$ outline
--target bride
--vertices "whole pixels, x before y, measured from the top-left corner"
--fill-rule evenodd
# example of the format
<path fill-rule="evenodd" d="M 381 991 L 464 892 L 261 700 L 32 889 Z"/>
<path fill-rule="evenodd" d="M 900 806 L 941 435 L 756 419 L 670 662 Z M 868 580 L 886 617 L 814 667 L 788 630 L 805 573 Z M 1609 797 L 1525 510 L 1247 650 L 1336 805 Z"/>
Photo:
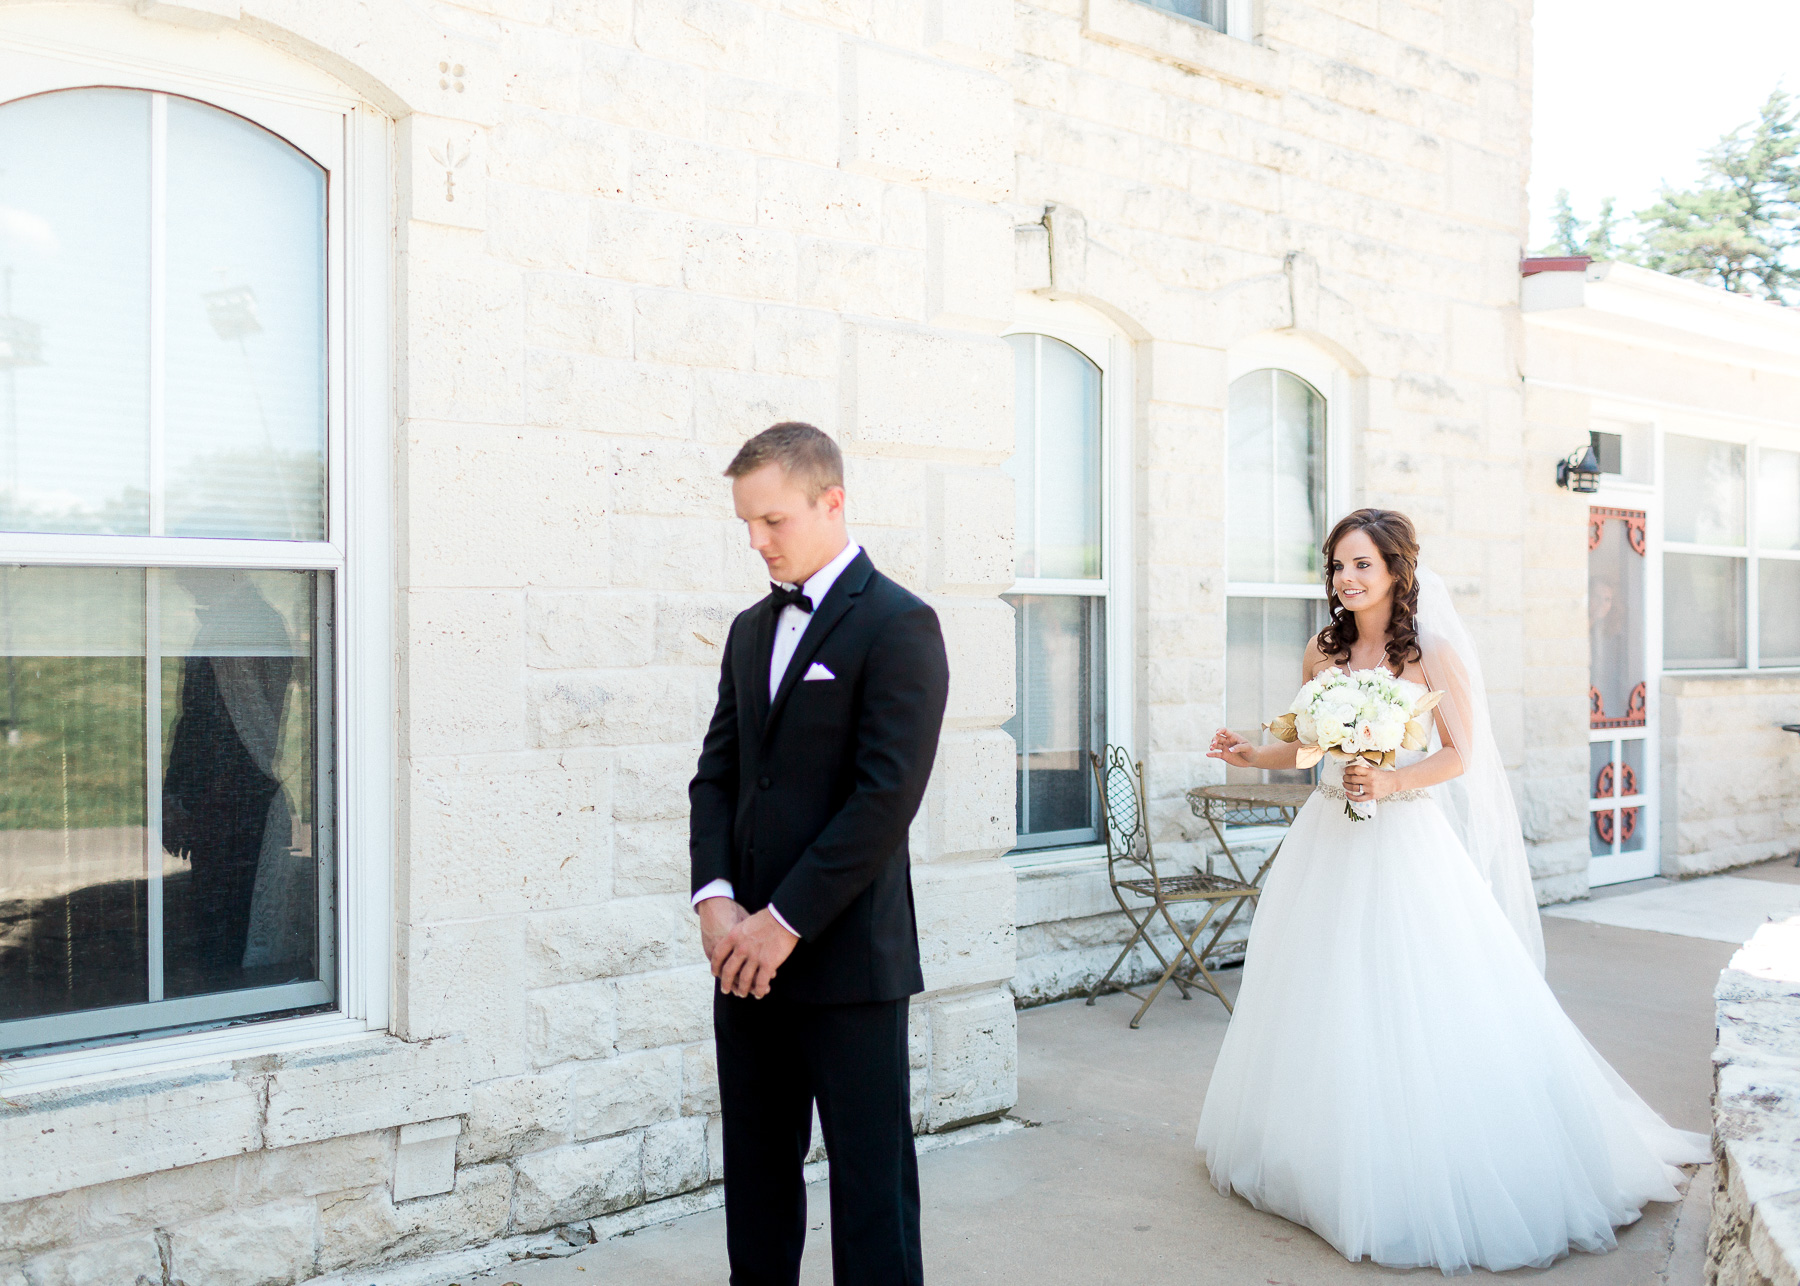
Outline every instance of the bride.
<path fill-rule="evenodd" d="M 1571 1249 L 1606 1251 L 1647 1202 L 1677 1200 L 1678 1166 L 1709 1160 L 1706 1139 L 1666 1126 L 1584 1039 L 1542 980 L 1543 942 L 1519 825 L 1491 729 L 1478 659 L 1440 578 L 1421 568 L 1411 521 L 1395 511 L 1360 509 L 1338 522 L 1325 544 L 1331 623 L 1307 646 L 1304 680 L 1333 664 L 1350 671 L 1385 666 L 1402 681 L 1443 691 L 1428 749 L 1401 753 L 1393 771 L 1326 758 L 1316 792 L 1297 817 L 1268 879 L 1250 931 L 1240 996 L 1206 1094 L 1196 1138 L 1216 1187 L 1312 1229 L 1348 1258 L 1402 1267 L 1435 1266 L 1447 1274 L 1548 1265 Z M 1295 744 L 1256 745 L 1220 729 L 1209 754 L 1239 767 L 1294 768 Z M 1372 820 L 1346 817 L 1347 799 L 1376 802 Z"/>

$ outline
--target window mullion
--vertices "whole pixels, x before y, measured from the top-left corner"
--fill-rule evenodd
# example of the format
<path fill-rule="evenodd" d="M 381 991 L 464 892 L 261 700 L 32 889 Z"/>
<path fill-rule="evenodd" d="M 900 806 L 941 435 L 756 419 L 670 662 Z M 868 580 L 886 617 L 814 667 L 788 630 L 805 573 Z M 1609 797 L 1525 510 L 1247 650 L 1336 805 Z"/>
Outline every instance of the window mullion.
<path fill-rule="evenodd" d="M 149 269 L 148 296 L 148 421 L 147 480 L 150 535 L 161 536 L 165 530 L 165 455 L 166 335 L 167 94 L 151 94 L 148 255 Z"/>
<path fill-rule="evenodd" d="M 146 924 L 148 1001 L 155 1002 L 165 999 L 164 958 L 163 816 L 161 676 L 161 640 L 160 581 L 158 570 L 152 568 L 145 571 L 145 705 L 146 855 Z"/>

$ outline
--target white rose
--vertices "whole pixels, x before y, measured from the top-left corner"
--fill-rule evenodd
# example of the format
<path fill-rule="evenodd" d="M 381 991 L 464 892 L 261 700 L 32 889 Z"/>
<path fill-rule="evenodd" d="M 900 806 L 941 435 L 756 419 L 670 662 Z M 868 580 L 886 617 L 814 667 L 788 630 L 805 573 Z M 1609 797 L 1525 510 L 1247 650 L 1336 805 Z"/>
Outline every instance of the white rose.
<path fill-rule="evenodd" d="M 1375 722 L 1372 729 L 1374 744 L 1373 748 L 1384 752 L 1399 749 L 1406 733 L 1404 722 L 1388 717 Z"/>
<path fill-rule="evenodd" d="M 1350 726 L 1355 724 L 1360 713 L 1356 706 L 1348 702 L 1340 702 L 1330 712 L 1331 716 L 1339 725 Z"/>
<path fill-rule="evenodd" d="M 1359 751 L 1371 750 L 1376 749 L 1373 725 L 1365 721 L 1356 725 L 1353 749 Z"/>
<path fill-rule="evenodd" d="M 1318 719 L 1315 726 L 1316 744 L 1328 748 L 1340 745 L 1344 741 L 1346 730 L 1344 724 L 1333 717 L 1326 716 Z"/>
<path fill-rule="evenodd" d="M 1316 744 L 1318 739 L 1318 730 L 1316 720 L 1308 713 L 1303 711 L 1296 714 L 1296 730 L 1300 740 L 1305 743 Z"/>

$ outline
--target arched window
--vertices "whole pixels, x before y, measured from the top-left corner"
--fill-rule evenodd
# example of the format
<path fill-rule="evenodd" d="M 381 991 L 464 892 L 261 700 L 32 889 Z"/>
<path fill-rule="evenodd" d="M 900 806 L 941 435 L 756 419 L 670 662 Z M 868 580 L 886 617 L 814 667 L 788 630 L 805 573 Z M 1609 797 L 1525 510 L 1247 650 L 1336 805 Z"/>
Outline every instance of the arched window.
<path fill-rule="evenodd" d="M 1036 329 L 1008 335 L 1015 362 L 1015 454 L 1006 466 L 1015 480 L 1016 584 L 1006 597 L 1015 609 L 1017 703 L 1007 727 L 1017 749 L 1017 846 L 1022 852 L 1088 844 L 1098 839 L 1098 802 L 1088 757 L 1110 741 L 1129 741 L 1129 615 L 1119 569 L 1129 566 L 1120 514 L 1128 507 L 1115 502 L 1110 489 L 1130 470 L 1113 466 L 1124 448 L 1117 384 L 1128 361 L 1126 343 L 1068 306 L 1045 309 Z"/>
<path fill-rule="evenodd" d="M 1251 370 L 1231 381 L 1228 412 L 1228 548 L 1226 723 L 1241 734 L 1261 742 L 1260 726 L 1290 703 L 1299 683 L 1304 648 L 1325 620 L 1320 548 L 1326 522 L 1327 400 L 1315 385 L 1288 370 L 1269 367 Z M 1263 774 L 1267 780 L 1302 779 L 1310 774 Z M 1247 777 L 1257 776 L 1253 770 L 1231 770 Z"/>
<path fill-rule="evenodd" d="M 151 89 L 67 87 L 0 104 L 0 593 L 0 1052 L 328 1007 L 339 995 L 338 677 L 347 531 L 333 465 L 340 434 L 332 333 L 334 223 L 342 208 L 331 174 L 343 161 L 344 113 L 311 112 L 325 146 L 309 153 L 250 118 L 198 100 Z"/>

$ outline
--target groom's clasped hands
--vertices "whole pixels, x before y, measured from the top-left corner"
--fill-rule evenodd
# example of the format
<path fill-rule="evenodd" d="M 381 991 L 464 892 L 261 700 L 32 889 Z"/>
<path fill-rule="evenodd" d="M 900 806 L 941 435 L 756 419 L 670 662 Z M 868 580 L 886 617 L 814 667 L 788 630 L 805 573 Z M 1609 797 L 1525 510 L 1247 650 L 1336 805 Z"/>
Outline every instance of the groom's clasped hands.
<path fill-rule="evenodd" d="M 732 898 L 714 897 L 702 901 L 699 906 L 702 946 L 721 991 L 739 997 L 765 998 L 779 967 L 785 962 L 799 940 L 766 908 L 753 915 Z"/>

